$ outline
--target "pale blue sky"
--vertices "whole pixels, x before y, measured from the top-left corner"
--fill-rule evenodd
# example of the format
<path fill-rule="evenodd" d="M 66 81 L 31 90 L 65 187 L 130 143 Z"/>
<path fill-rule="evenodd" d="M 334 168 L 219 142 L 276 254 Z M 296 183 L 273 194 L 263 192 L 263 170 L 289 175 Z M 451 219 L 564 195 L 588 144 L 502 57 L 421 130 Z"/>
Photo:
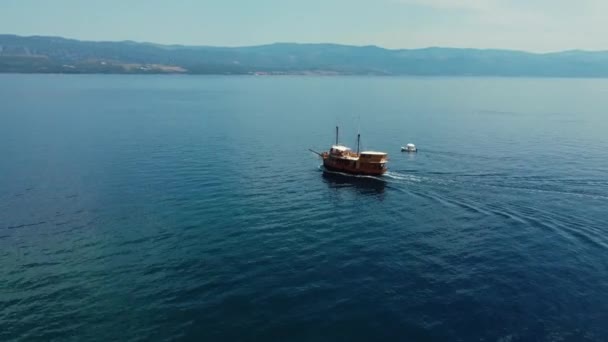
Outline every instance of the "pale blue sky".
<path fill-rule="evenodd" d="M 519 49 L 533 51 L 549 51 L 573 49 L 608 50 L 608 0 L 347 0 L 198 0 L 106 0 L 102 1 L 82 0 L 0 0 L 0 32 L 24 35 L 55 35 L 86 40 L 129 40 L 196 45 L 213 45 L 230 46 L 263 44 L 277 42 L 329 42 L 360 45 L 377 45 L 390 48 L 411 48 L 437 46 Z"/>

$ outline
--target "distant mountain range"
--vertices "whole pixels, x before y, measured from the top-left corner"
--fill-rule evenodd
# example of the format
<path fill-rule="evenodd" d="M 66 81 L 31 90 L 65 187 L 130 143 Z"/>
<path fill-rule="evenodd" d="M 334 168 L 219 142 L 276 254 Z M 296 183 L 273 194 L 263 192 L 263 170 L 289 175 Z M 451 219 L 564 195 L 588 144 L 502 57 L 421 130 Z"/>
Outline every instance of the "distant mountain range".
<path fill-rule="evenodd" d="M 570 51 L 541 54 L 507 50 L 463 49 L 456 48 L 386 49 L 375 46 L 353 46 L 333 44 L 305 44 L 283 43 L 246 47 L 224 47 L 163 45 L 128 41 L 116 42 L 100 42 L 82 41 L 57 37 L 0 35 L 0 73 L 104 73 L 137 74 L 156 73 L 213 74 L 300 74 L 353 75 L 492 76 L 582 77 L 608 77 L 608 51 Z"/>

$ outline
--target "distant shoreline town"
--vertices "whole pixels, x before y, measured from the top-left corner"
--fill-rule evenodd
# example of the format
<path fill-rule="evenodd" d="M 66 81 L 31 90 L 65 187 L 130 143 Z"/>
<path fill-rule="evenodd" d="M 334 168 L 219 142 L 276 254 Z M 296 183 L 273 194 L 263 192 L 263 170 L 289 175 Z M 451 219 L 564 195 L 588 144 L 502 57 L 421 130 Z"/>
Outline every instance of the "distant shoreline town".
<path fill-rule="evenodd" d="M 34 36 L 0 35 L 0 73 L 122 74 L 192 74 L 269 76 L 292 75 L 371 75 L 394 76 L 404 75 L 419 76 L 483 76 L 534 77 L 588 77 L 599 78 L 608 77 L 608 51 L 568 51 L 543 54 L 509 50 L 442 48 L 433 48 L 401 50 L 386 49 L 375 46 L 354 46 L 334 44 L 306 44 L 284 43 L 245 47 L 222 47 L 165 45 L 127 41 L 119 42 L 100 42 L 82 41 L 57 37 Z"/>

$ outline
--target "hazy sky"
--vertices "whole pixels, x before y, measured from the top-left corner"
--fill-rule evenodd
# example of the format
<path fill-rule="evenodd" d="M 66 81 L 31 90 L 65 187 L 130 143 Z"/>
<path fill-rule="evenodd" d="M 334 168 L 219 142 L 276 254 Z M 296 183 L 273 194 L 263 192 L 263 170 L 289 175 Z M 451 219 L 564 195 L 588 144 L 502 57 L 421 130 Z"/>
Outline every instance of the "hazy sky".
<path fill-rule="evenodd" d="M 377 45 L 390 48 L 409 48 L 439 46 L 518 49 L 533 51 L 549 51 L 573 49 L 608 50 L 608 0 L 330 0 L 176 0 L 172 1 L 150 0 L 0 0 L 0 32 L 24 35 L 56 35 L 73 38 L 95 40 L 129 40 L 196 45 L 220 45 L 224 46 L 253 45 L 277 42 L 330 42 L 360 45 Z"/>

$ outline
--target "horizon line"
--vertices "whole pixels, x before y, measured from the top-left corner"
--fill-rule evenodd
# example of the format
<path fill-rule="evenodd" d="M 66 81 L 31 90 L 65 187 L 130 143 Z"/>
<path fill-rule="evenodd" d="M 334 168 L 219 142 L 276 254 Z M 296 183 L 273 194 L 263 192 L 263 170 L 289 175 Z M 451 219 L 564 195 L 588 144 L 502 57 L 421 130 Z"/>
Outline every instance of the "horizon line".
<path fill-rule="evenodd" d="M 313 43 L 307 42 L 280 42 L 264 43 L 249 45 L 205 45 L 207 44 L 194 45 L 163 43 L 158 43 L 147 41 L 140 41 L 128 39 L 120 40 L 107 40 L 79 39 L 56 35 L 46 35 L 42 34 L 24 35 L 9 33 L 0 33 L 0 36 L 12 36 L 22 38 L 55 38 L 80 42 L 103 43 L 127 43 L 144 44 L 171 47 L 198 48 L 206 47 L 211 48 L 244 48 L 268 46 L 284 44 L 299 45 L 331 45 L 362 48 L 371 47 L 389 51 L 397 51 L 439 49 L 470 50 L 487 51 L 501 51 L 518 52 L 537 55 L 543 55 L 573 52 L 598 53 L 608 52 L 608 50 L 567 49 L 544 52 L 537 52 L 519 49 L 495 48 L 453 47 L 455 46 L 431 46 L 415 48 L 388 48 L 374 44 L 365 44 L 361 45 L 355 44 L 347 44 L 331 42 L 317 42 Z"/>

